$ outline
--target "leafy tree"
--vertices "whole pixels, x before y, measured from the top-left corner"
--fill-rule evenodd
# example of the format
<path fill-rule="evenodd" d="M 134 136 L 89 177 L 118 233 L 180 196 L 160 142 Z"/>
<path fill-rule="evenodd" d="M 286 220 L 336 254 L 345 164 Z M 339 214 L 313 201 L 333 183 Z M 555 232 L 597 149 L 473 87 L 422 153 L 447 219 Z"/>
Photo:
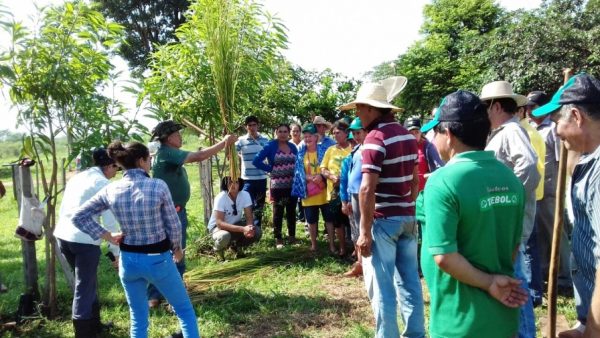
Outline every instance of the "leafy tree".
<path fill-rule="evenodd" d="M 75 146 L 91 139 L 98 133 L 104 136 L 103 141 L 115 137 L 126 138 L 133 122 L 128 127 L 126 121 L 113 120 L 110 112 L 112 101 L 97 94 L 101 85 L 107 81 L 111 67 L 108 57 L 121 40 L 122 28 L 119 24 L 107 22 L 99 12 L 93 10 L 82 1 L 75 1 L 56 7 L 43 10 L 41 25 L 35 32 L 30 32 L 4 15 L 0 21 L 12 38 L 7 50 L 0 51 L 0 80 L 8 87 L 11 100 L 18 110 L 18 122 L 28 128 L 24 151 L 39 164 L 43 191 L 47 199 L 47 216 L 44 223 L 46 263 L 46 284 L 42 299 L 50 317 L 54 317 L 57 310 L 55 264 L 56 247 L 53 232 L 56 221 L 56 205 L 58 192 L 58 178 L 57 137 L 65 132 Z"/>
<path fill-rule="evenodd" d="M 120 53 L 129 63 L 135 74 L 140 75 L 148 66 L 150 54 L 155 50 L 155 45 L 163 45 L 176 40 L 175 32 L 177 28 L 185 22 L 184 14 L 188 7 L 190 2 L 186 0 L 152 1 L 142 0 L 94 0 L 93 2 L 98 5 L 102 13 L 107 17 L 113 19 L 125 28 L 125 43 L 120 46 Z"/>
<path fill-rule="evenodd" d="M 405 54 L 401 55 L 394 62 L 396 74 L 406 76 L 408 80 L 407 87 L 395 102 L 406 109 L 405 114 L 413 115 L 417 114 L 424 115 L 429 114 L 432 108 L 437 105 L 442 97 L 455 90 L 464 87 L 465 82 L 468 82 L 473 71 L 472 65 L 464 62 L 464 46 L 469 44 L 476 38 L 487 34 L 499 25 L 502 13 L 502 9 L 491 0 L 480 1 L 476 0 L 459 1 L 455 0 L 435 0 L 430 4 L 425 6 L 424 11 L 425 20 L 421 30 L 424 37 L 409 48 Z M 390 67 L 383 64 L 377 68 Z"/>

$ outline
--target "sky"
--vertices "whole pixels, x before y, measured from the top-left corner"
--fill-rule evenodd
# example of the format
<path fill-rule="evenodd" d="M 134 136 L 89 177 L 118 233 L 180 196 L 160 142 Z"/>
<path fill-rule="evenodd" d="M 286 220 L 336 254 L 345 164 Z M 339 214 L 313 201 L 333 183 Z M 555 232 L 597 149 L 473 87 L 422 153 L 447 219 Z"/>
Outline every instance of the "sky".
<path fill-rule="evenodd" d="M 288 30 L 288 48 L 283 53 L 289 61 L 306 69 L 321 71 L 327 68 L 350 77 L 362 79 L 365 73 L 377 65 L 395 59 L 419 38 L 419 29 L 423 22 L 423 6 L 431 1 L 425 0 L 263 0 L 264 9 L 281 19 Z M 30 18 L 36 15 L 35 5 L 61 4 L 65 0 L 0 0 L 11 12 L 17 21 L 31 22 Z M 16 111 L 12 109 L 7 95 L 4 91 L 0 97 L 0 114 L 4 116 L 0 129 L 23 130 L 16 125 Z M 541 0 L 501 0 L 497 2 L 506 9 L 513 10 L 520 8 L 530 9 L 539 6 Z M 124 73 L 120 79 L 124 86 L 128 76 L 126 63 L 119 58 L 113 64 Z M 134 99 L 125 95 L 118 97 L 132 112 L 135 108 Z M 0 35 L 0 44 L 5 45 L 6 36 Z"/>

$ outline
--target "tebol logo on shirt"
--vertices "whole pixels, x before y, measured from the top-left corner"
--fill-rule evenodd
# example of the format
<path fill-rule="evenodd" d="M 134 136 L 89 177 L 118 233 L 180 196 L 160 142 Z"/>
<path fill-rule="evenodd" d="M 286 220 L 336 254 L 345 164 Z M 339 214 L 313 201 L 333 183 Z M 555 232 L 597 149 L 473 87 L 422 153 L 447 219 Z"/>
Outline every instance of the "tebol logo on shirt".
<path fill-rule="evenodd" d="M 487 210 L 493 207 L 498 206 L 513 206 L 518 204 L 518 197 L 516 193 L 503 193 L 499 194 L 495 194 L 491 196 L 482 198 L 480 200 L 480 210 Z"/>

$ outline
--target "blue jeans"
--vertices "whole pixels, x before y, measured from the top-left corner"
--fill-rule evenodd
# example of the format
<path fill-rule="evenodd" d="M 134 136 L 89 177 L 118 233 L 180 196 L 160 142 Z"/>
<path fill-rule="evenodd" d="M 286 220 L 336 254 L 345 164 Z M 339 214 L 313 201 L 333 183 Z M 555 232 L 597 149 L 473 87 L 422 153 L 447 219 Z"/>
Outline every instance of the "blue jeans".
<path fill-rule="evenodd" d="M 424 309 L 421 285 L 418 273 L 417 256 L 416 229 L 415 218 L 411 216 L 397 216 L 383 219 L 375 219 L 372 228 L 372 256 L 370 260 L 364 260 L 363 264 L 371 262 L 372 276 L 371 280 L 364 279 L 368 290 L 372 285 L 372 290 L 369 294 L 376 322 L 376 337 L 400 337 L 397 319 L 397 295 L 400 302 L 402 319 L 405 325 L 403 337 L 425 337 L 424 318 Z"/>
<path fill-rule="evenodd" d="M 525 254 L 524 256 L 525 260 L 525 265 L 529 267 L 530 274 L 526 276 L 530 288 L 529 291 L 531 297 L 534 305 L 537 306 L 542 304 L 543 288 L 541 266 L 541 262 L 538 250 L 538 239 L 537 241 L 538 225 L 536 221 L 534 224 L 534 228 L 527 243 Z"/>
<path fill-rule="evenodd" d="M 99 319 L 99 304 L 97 294 L 97 269 L 101 252 L 100 247 L 97 245 L 72 242 L 58 239 L 58 243 L 60 251 L 65 257 L 68 263 L 73 270 L 75 275 L 75 280 L 74 293 L 72 305 L 72 319 L 79 320 Z"/>
<path fill-rule="evenodd" d="M 179 320 L 184 337 L 200 337 L 195 313 L 182 280 L 173 261 L 172 255 L 169 251 L 159 254 L 146 254 L 121 251 L 119 273 L 120 279 L 124 289 L 126 298 L 130 308 L 130 317 L 131 325 L 130 338 L 144 338 L 148 337 L 149 315 L 149 308 L 147 302 L 146 291 L 149 283 L 154 284 L 172 306 Z"/>
<path fill-rule="evenodd" d="M 519 338 L 534 338 L 536 335 L 535 318 L 534 314 L 532 298 L 528 297 L 526 303 L 520 308 L 519 321 L 519 329 L 518 334 Z M 515 278 L 520 280 L 522 282 L 522 286 L 525 290 L 529 290 L 526 274 L 530 274 L 525 263 L 525 259 L 524 254 L 525 250 L 524 245 L 520 245 L 518 254 L 514 266 L 515 274 Z"/>
<path fill-rule="evenodd" d="M 244 180 L 244 185 L 243 190 L 249 193 L 251 197 L 253 205 L 254 226 L 261 227 L 262 222 L 262 218 L 265 202 L 266 193 L 267 187 L 267 179 L 260 179 L 258 180 Z"/>
<path fill-rule="evenodd" d="M 182 249 L 186 249 L 187 229 L 188 222 L 187 215 L 186 207 L 182 207 L 180 211 L 177 214 L 181 224 L 182 228 Z M 148 284 L 147 296 L 149 300 L 159 300 L 164 298 L 163 296 L 159 291 L 153 284 Z M 184 257 L 179 263 L 175 263 L 180 276 L 183 276 L 186 267 L 185 262 L 185 254 Z"/>

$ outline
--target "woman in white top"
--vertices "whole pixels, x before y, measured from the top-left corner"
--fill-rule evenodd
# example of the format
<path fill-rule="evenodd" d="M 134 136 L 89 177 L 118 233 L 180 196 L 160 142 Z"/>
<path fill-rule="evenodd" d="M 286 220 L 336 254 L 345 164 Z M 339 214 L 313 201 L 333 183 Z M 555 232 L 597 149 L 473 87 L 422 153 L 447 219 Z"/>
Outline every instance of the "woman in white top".
<path fill-rule="evenodd" d="M 243 185 L 243 181 L 240 177 L 237 181 L 232 180 L 230 176 L 224 176 L 221 181 L 221 191 L 215 198 L 213 211 L 207 227 L 211 236 L 215 242 L 214 249 L 221 258 L 223 258 L 223 251 L 231 245 L 234 250 L 250 245 L 260 240 L 262 233 L 261 228 L 253 225 L 252 201 L 249 193 L 240 189 Z M 245 220 L 241 219 L 243 215 Z"/>

